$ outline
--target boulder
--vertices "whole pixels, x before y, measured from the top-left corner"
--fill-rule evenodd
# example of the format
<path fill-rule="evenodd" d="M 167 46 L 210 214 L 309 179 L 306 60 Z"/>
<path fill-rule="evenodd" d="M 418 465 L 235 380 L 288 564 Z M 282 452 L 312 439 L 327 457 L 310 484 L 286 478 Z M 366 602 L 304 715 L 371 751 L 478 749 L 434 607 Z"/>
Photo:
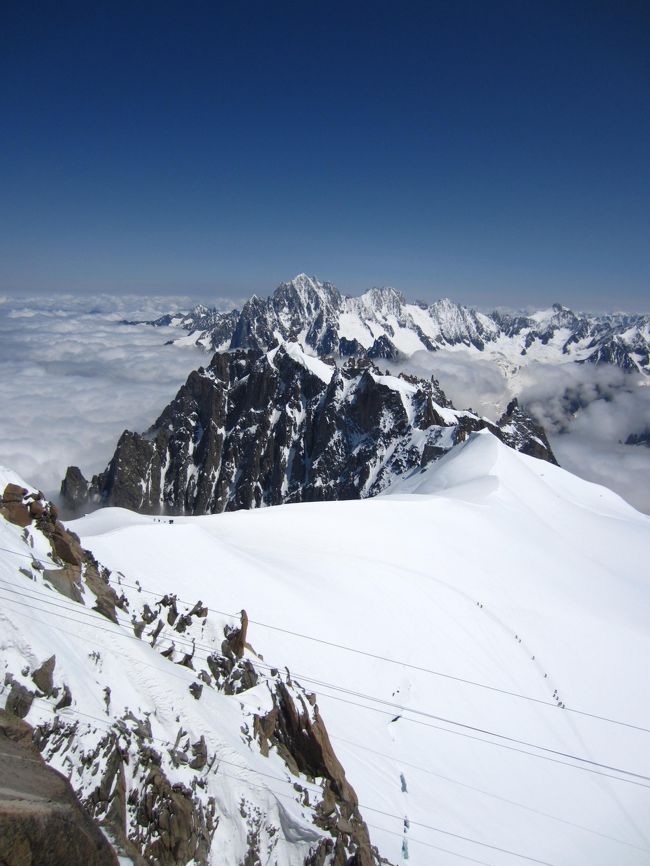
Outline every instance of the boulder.
<path fill-rule="evenodd" d="M 53 674 L 57 658 L 53 655 L 41 664 L 32 674 L 32 679 L 39 690 L 46 696 L 52 695 L 54 687 L 53 678 Z"/>
<path fill-rule="evenodd" d="M 21 527 L 25 527 L 31 525 L 32 517 L 29 506 L 23 502 L 24 497 L 28 495 L 27 490 L 12 483 L 10 483 L 5 486 L 0 504 L 0 512 L 8 522 Z"/>

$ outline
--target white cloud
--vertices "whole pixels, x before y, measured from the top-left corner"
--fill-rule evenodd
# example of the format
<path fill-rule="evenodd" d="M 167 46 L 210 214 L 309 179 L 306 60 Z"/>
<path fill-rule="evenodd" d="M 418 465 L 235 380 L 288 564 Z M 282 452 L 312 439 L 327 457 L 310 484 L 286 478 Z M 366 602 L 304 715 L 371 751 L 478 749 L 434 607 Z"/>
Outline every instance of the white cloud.
<path fill-rule="evenodd" d="M 475 352 L 456 350 L 447 352 L 441 350 L 434 353 L 426 351 L 415 352 L 406 362 L 388 363 L 392 370 L 398 371 L 403 368 L 416 375 L 429 378 L 432 374 L 437 378 L 449 399 L 459 408 L 471 408 L 479 414 L 494 420 L 502 413 L 512 396 L 509 382 L 502 368 L 492 360 L 488 360 Z"/>
<path fill-rule="evenodd" d="M 77 464 L 87 476 L 104 469 L 123 429 L 145 430 L 156 418 L 164 406 L 172 398 L 191 370 L 208 361 L 209 355 L 193 347 L 165 346 L 165 342 L 179 333 L 173 329 L 122 325 L 120 319 L 154 318 L 169 310 L 186 309 L 191 305 L 188 298 L 61 297 L 7 300 L 0 308 L 0 463 L 9 466 L 50 495 L 56 493 L 68 465 Z"/>
<path fill-rule="evenodd" d="M 487 358 L 474 352 L 441 350 L 435 353 L 418 352 L 407 362 L 396 366 L 421 375 L 435 375 L 444 390 L 457 407 L 469 407 L 495 420 L 513 396 L 518 396 L 520 401 L 546 429 L 553 449 L 560 465 L 585 479 L 608 486 L 640 510 L 650 513 L 650 448 L 624 444 L 628 436 L 650 430 L 650 381 L 645 376 L 626 374 L 614 367 L 572 363 L 533 363 L 514 369 L 512 365 Z"/>
<path fill-rule="evenodd" d="M 605 486 L 616 492 L 637 509 L 650 514 L 650 449 L 641 445 L 632 446 L 604 440 L 572 431 L 568 434 L 551 436 L 550 443 L 560 464 L 573 473 L 585 479 Z"/>
<path fill-rule="evenodd" d="M 522 372 L 520 399 L 549 432 L 551 445 L 560 464 L 570 471 L 588 480 L 605 485 L 618 493 L 638 509 L 650 514 L 650 447 L 624 445 L 629 435 L 650 431 L 650 383 L 646 377 L 622 373 L 618 369 L 602 366 L 566 364 L 560 366 L 542 365 Z"/>

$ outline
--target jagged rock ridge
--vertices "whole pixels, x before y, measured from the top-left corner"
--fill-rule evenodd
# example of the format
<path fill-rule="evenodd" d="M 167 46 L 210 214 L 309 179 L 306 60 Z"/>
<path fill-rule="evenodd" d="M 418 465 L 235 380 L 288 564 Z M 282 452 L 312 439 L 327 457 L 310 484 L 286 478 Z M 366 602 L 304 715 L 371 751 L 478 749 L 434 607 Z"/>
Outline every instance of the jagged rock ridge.
<path fill-rule="evenodd" d="M 305 354 L 296 343 L 287 343 L 269 352 L 253 349 L 216 353 L 209 367 L 194 371 L 151 428 L 143 434 L 125 431 L 107 468 L 88 485 L 74 466 L 69 469 L 62 486 L 62 497 L 69 509 L 107 505 L 122 506 L 145 513 L 202 514 L 290 502 L 362 498 L 382 492 L 397 476 L 423 468 L 473 431 L 486 428 L 515 449 L 555 462 L 543 431 L 513 402 L 496 425 L 468 411 L 454 410 L 435 380 L 384 374 L 367 358 L 353 359 L 338 367 Z"/>
<path fill-rule="evenodd" d="M 167 315 L 150 323 L 157 325 L 174 325 L 187 331 L 191 340 L 213 351 L 238 348 L 255 348 L 266 351 L 287 340 L 295 340 L 317 354 L 343 357 L 368 353 L 371 357 L 394 358 L 421 350 L 434 351 L 446 347 L 465 347 L 473 351 L 499 354 L 518 364 L 528 357 L 556 357 L 583 363 L 615 365 L 626 371 L 650 373 L 650 317 L 646 315 L 611 314 L 601 315 L 577 314 L 559 304 L 531 315 L 494 312 L 487 315 L 444 298 L 432 304 L 408 302 L 402 293 L 392 288 L 374 288 L 359 297 L 346 297 L 332 284 L 302 273 L 292 280 L 281 284 L 269 298 L 252 297 L 240 311 L 222 312 L 200 305 L 187 314 Z"/>

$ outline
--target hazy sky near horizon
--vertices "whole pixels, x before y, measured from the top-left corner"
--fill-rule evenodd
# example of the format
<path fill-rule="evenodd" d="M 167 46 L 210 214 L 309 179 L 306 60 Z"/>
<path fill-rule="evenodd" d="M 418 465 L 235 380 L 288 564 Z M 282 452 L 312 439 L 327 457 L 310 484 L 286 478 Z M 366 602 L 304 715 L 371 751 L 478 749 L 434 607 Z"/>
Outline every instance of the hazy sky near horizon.
<path fill-rule="evenodd" d="M 577 308 L 650 311 L 650 5 L 644 0 L 460 2 L 201 2 L 75 3 L 6 0 L 2 9 L 0 110 L 4 129 L 0 179 L 0 293 L 173 293 L 208 299 L 265 294 L 301 270 L 319 275 L 353 295 L 373 285 L 395 285 L 412 298 L 431 300 L 444 295 L 478 306 L 543 306 L 557 300 Z"/>

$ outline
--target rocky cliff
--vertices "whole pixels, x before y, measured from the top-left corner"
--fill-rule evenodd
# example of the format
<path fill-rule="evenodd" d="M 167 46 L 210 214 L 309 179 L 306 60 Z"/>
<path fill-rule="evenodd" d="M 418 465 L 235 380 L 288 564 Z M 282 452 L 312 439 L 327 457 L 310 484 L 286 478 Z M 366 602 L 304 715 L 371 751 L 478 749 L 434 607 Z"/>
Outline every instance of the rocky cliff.
<path fill-rule="evenodd" d="M 145 513 L 202 514 L 290 502 L 362 498 L 380 493 L 397 477 L 423 468 L 473 431 L 486 428 L 512 447 L 545 459 L 555 461 L 543 431 L 513 403 L 496 425 L 467 411 L 455 411 L 435 380 L 383 374 L 368 357 L 352 358 L 339 367 L 304 353 L 298 343 L 287 343 L 269 352 L 253 349 L 217 353 L 208 367 L 194 372 L 149 430 L 142 434 L 125 431 L 107 468 L 88 484 L 75 466 L 69 469 L 62 486 L 62 498 L 69 511 L 106 505 L 125 507 Z"/>
<path fill-rule="evenodd" d="M 15 716 L 0 709 L 0 748 L 2 755 L 3 783 L 0 789 L 0 862 L 5 866 L 59 866 L 64 863 L 68 866 L 118 866 L 117 857 L 99 828 L 82 808 L 67 779 L 47 766 L 33 742 L 33 728 Z"/>

